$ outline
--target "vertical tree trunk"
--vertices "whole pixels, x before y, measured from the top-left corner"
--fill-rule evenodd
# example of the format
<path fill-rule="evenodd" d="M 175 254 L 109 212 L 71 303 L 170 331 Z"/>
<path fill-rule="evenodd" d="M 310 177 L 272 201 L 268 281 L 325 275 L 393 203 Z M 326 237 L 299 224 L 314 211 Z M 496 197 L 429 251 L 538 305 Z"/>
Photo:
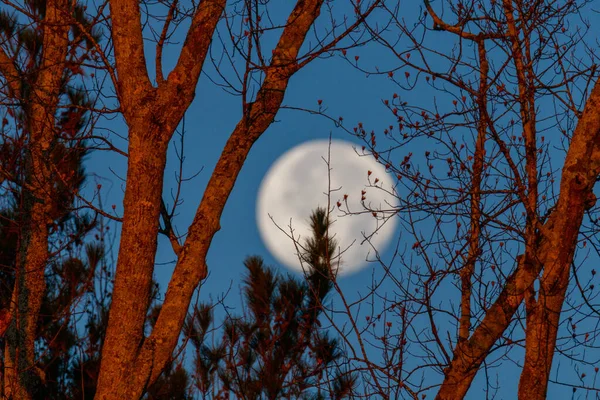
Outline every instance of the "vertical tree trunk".
<path fill-rule="evenodd" d="M 129 388 L 139 347 L 143 343 L 145 322 L 151 299 L 151 288 L 159 225 L 160 202 L 162 194 L 164 169 L 166 162 L 166 143 L 151 126 L 131 128 L 129 136 L 130 140 L 127 179 L 123 208 L 127 211 L 124 215 L 113 297 L 109 317 L 109 323 L 103 353 L 103 369 L 105 373 L 100 375 L 98 382 L 98 393 L 112 393 L 113 398 L 133 399 Z"/>
<path fill-rule="evenodd" d="M 167 148 L 170 139 L 185 111 L 193 99 L 198 78 L 215 28 L 225 5 L 225 0 L 206 0 L 198 6 L 177 66 L 171 73 L 167 82 L 163 81 L 159 88 L 152 87 L 147 72 L 142 35 L 141 18 L 138 0 L 125 0 L 110 2 L 113 34 L 118 75 L 118 94 L 125 119 L 129 127 L 128 169 L 123 208 L 123 222 L 113 294 L 96 393 L 96 399 L 136 399 L 141 397 L 149 383 L 149 369 L 138 370 L 140 350 L 146 339 L 144 333 L 146 316 L 150 302 L 151 288 L 156 250 Z M 150 354 L 149 361 L 153 366 L 154 354 Z M 170 356 L 175 345 L 168 350 Z"/>
<path fill-rule="evenodd" d="M 29 104 L 25 103 L 27 119 L 26 126 L 29 136 L 29 147 L 26 152 L 25 178 L 26 186 L 23 190 L 19 246 L 16 267 L 16 276 L 11 305 L 11 321 L 6 334 L 5 364 L 4 368 L 5 396 L 17 399 L 31 399 L 43 378 L 36 367 L 35 352 L 35 344 L 39 314 L 46 287 L 44 274 L 48 259 L 48 226 L 54 199 L 54 187 L 52 183 L 52 171 L 50 159 L 56 135 L 54 121 L 63 71 L 67 54 L 69 9 L 67 0 L 47 0 L 44 28 L 42 62 L 36 81 L 30 83 L 33 92 L 28 97 Z"/>
<path fill-rule="evenodd" d="M 540 299 L 550 294 L 546 301 L 539 300 L 545 311 L 539 313 L 541 323 L 532 325 L 533 337 L 527 344 L 529 350 L 526 354 L 526 367 L 521 379 L 519 392 L 523 399 L 538 399 L 545 394 L 554 348 L 560 308 L 564 299 L 565 281 L 568 277 L 585 209 L 590 206 L 593 187 L 600 172 L 600 83 L 596 83 L 588 99 L 582 115 L 574 132 L 564 165 L 560 186 L 560 193 L 556 208 L 541 229 L 541 240 L 537 254 L 522 256 L 514 273 L 507 279 L 505 287 L 469 340 L 457 348 L 436 399 L 455 399 L 464 397 L 488 352 L 510 323 L 525 294 L 533 285 L 543 268 L 544 272 L 541 281 Z M 535 350 L 540 345 L 544 348 L 540 353 Z M 540 389 L 540 379 L 545 378 Z"/>
<path fill-rule="evenodd" d="M 111 9 L 119 85 L 119 97 L 130 131 L 128 172 L 124 204 L 124 218 L 114 291 L 96 396 L 97 399 L 138 399 L 144 394 L 145 388 L 155 382 L 169 360 L 176 345 L 195 289 L 207 273 L 206 258 L 212 239 L 220 227 L 219 223 L 222 212 L 251 147 L 273 121 L 280 107 L 290 78 L 298 69 L 297 58 L 307 33 L 320 13 L 322 0 L 299 1 L 291 13 L 265 73 L 265 77 L 254 102 L 247 104 L 243 116 L 232 133 L 217 163 L 184 243 L 177 255 L 178 259 L 160 313 L 150 336 L 144 338 L 143 329 L 148 306 L 158 230 L 164 168 L 168 143 L 180 120 L 194 98 L 195 88 L 216 25 L 225 5 L 225 0 L 206 0 L 198 6 L 176 67 L 156 89 L 151 87 L 145 66 L 138 0 L 111 1 Z"/>
<path fill-rule="evenodd" d="M 546 398 L 548 385 L 556 343 L 562 307 L 569 284 L 569 276 L 577 241 L 579 230 L 583 217 L 583 210 L 590 207 L 589 196 L 585 186 L 574 190 L 582 190 L 579 199 L 573 199 L 579 204 L 566 210 L 567 218 L 572 218 L 574 227 L 559 232 L 561 242 L 546 255 L 540 254 L 540 259 L 544 260 L 544 270 L 540 279 L 540 287 L 537 300 L 532 298 L 527 310 L 525 352 L 525 360 L 519 383 L 519 399 L 536 400 Z M 593 153 L 589 151 L 588 157 Z M 596 137 L 600 136 L 597 132 Z"/>

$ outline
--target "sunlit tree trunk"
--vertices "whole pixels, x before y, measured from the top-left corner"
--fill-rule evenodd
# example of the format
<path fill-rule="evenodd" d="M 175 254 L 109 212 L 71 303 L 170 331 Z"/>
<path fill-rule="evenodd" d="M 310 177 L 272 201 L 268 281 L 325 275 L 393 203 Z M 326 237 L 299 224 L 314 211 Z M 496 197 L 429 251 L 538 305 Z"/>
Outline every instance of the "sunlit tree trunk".
<path fill-rule="evenodd" d="M 165 80 L 158 76 L 158 87 L 152 87 L 146 71 L 138 1 L 111 1 L 112 30 L 116 55 L 119 97 L 129 130 L 129 161 L 124 206 L 122 237 L 119 252 L 113 299 L 102 357 L 102 362 L 96 399 L 138 399 L 147 387 L 156 381 L 174 350 L 185 319 L 192 296 L 198 284 L 207 275 L 206 256 L 214 235 L 219 229 L 220 216 L 238 175 L 253 144 L 272 123 L 280 106 L 290 78 L 298 69 L 297 56 L 307 33 L 319 14 L 322 0 L 299 1 L 289 17 L 255 100 L 249 104 L 223 150 L 211 177 L 185 242 L 177 252 L 178 258 L 159 316 L 150 336 L 144 338 L 143 329 L 148 308 L 156 245 L 162 189 L 162 178 L 168 141 L 194 97 L 197 81 L 217 23 L 225 6 L 224 0 L 204 1 L 198 6 L 176 67 Z"/>
<path fill-rule="evenodd" d="M 541 241 L 535 262 L 522 260 L 514 273 L 508 279 L 504 289 L 464 347 L 459 347 L 452 362 L 446 371 L 445 378 L 437 397 L 441 399 L 451 399 L 464 397 L 488 352 L 507 327 L 525 295 L 543 268 L 541 295 L 536 306 L 534 324 L 527 329 L 527 333 L 534 336 L 527 339 L 526 362 L 520 382 L 519 397 L 525 399 L 544 399 L 554 350 L 559 314 L 563 301 L 570 269 L 584 212 L 594 201 L 592 189 L 600 172 L 600 84 L 595 85 L 573 135 L 563 170 L 560 187 L 560 195 L 555 209 L 541 229 Z"/>
<path fill-rule="evenodd" d="M 64 0 L 48 0 L 43 28 L 43 52 L 40 70 L 34 82 L 28 82 L 32 91 L 27 97 L 31 103 L 25 105 L 27 117 L 26 122 L 30 140 L 26 156 L 25 175 L 26 186 L 22 197 L 21 232 L 17 260 L 16 279 L 10 313 L 12 318 L 6 333 L 6 341 L 4 375 L 4 395 L 16 399 L 30 399 L 39 387 L 39 383 L 43 378 L 42 373 L 35 366 L 35 342 L 37 335 L 37 321 L 46 286 L 44 273 L 48 258 L 48 226 L 53 205 L 54 193 L 51 176 L 50 156 L 57 133 L 54 124 L 54 119 L 67 52 L 69 27 L 65 22 L 69 20 L 69 3 Z M 20 98 L 20 92 L 13 89 L 13 96 Z M 9 68 L 6 63 L 11 62 L 5 58 L 6 62 L 2 67 Z"/>

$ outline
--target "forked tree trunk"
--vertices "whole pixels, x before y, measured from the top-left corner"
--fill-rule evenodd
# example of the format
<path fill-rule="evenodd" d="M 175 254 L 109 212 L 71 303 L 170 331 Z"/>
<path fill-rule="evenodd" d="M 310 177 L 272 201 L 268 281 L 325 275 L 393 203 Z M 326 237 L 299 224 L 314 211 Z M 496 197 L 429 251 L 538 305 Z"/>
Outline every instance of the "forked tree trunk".
<path fill-rule="evenodd" d="M 187 108 L 193 99 L 197 82 L 214 30 L 225 5 L 225 0 L 206 0 L 199 5 L 176 67 L 156 88 L 152 87 L 146 72 L 138 0 L 111 1 L 111 9 L 119 85 L 119 97 L 129 129 L 129 157 L 122 232 L 114 290 L 96 395 L 96 399 L 139 399 L 148 387 L 159 377 L 175 349 L 195 288 L 207 274 L 206 257 L 213 237 L 220 228 L 219 222 L 223 209 L 251 147 L 273 121 L 280 107 L 290 78 L 298 70 L 297 57 L 307 33 L 319 14 L 323 0 L 299 1 L 289 17 L 255 100 L 250 104 L 228 140 L 210 179 L 183 246 L 177 252 L 178 259 L 158 318 L 150 336 L 144 338 L 144 325 L 150 299 L 150 288 L 153 271 L 162 191 L 162 180 L 168 142 Z"/>
<path fill-rule="evenodd" d="M 482 322 L 464 345 L 459 346 L 450 365 L 446 371 L 444 380 L 436 398 L 441 400 L 464 398 L 475 376 L 487 354 L 509 325 L 526 292 L 534 283 L 543 269 L 541 294 L 545 292 L 548 297 L 540 314 L 546 320 L 536 319 L 539 323 L 530 327 L 534 334 L 527 343 L 529 353 L 520 383 L 519 396 L 523 399 L 544 399 L 554 348 L 560 308 L 564 299 L 565 282 L 568 278 L 584 213 L 594 199 L 592 190 L 600 171 L 600 84 L 596 83 L 588 99 L 581 117 L 574 132 L 562 172 L 559 198 L 555 209 L 541 229 L 541 242 L 537 254 L 530 255 L 528 261 L 522 256 L 514 273 L 508 277 L 505 287 L 494 304 L 488 310 Z M 536 347 L 543 348 L 536 355 Z"/>

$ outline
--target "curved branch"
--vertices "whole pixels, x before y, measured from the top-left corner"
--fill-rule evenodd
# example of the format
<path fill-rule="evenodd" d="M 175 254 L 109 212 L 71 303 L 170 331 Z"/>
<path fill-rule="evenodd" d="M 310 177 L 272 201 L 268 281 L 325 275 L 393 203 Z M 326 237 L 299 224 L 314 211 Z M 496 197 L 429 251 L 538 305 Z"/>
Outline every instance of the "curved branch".
<path fill-rule="evenodd" d="M 560 185 L 560 193 L 556 208 L 543 226 L 541 243 L 536 254 L 518 257 L 518 265 L 515 271 L 507 278 L 505 286 L 495 302 L 488 310 L 485 317 L 468 341 L 457 347 L 453 361 L 445 371 L 445 378 L 436 399 L 464 398 L 478 370 L 489 351 L 509 325 L 514 314 L 522 302 L 527 289 L 533 285 L 543 267 L 545 271 L 544 276 L 558 280 L 571 267 L 580 227 L 587 204 L 587 194 L 591 191 L 600 172 L 600 85 L 598 81 L 588 99 L 582 116 L 576 127 L 565 162 Z"/>
<path fill-rule="evenodd" d="M 144 382 L 145 372 L 138 376 L 138 384 L 152 384 L 159 376 L 163 367 L 169 359 L 176 344 L 193 294 L 201 280 L 207 276 L 206 256 L 213 237 L 220 228 L 220 218 L 238 175 L 253 144 L 272 123 L 281 105 L 290 78 L 299 69 L 296 62 L 299 51 L 310 28 L 319 15 L 323 0 L 307 0 L 298 2 L 288 18 L 288 22 L 274 51 L 271 65 L 267 68 L 265 80 L 257 95 L 257 100 L 253 103 L 249 104 L 226 144 L 207 186 L 204 195 L 179 256 L 172 278 L 168 286 L 164 302 L 157 321 L 150 337 L 144 341 L 136 369 L 150 372 L 149 382 Z"/>
<path fill-rule="evenodd" d="M 226 0 L 204 0 L 200 4 L 193 18 L 177 63 L 175 67 L 168 76 L 167 81 L 170 91 L 170 95 L 169 100 L 176 100 L 180 97 L 193 98 L 195 91 L 196 84 L 198 80 L 210 45 L 212 41 L 212 34 L 207 36 L 207 32 L 214 32 L 217 24 L 224 10 L 226 4 Z"/>

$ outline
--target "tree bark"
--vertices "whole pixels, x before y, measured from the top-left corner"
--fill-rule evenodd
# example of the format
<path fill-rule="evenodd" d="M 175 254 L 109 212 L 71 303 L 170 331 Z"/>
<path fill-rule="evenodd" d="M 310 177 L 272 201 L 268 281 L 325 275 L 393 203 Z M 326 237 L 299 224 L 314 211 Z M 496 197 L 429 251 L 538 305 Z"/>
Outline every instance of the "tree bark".
<path fill-rule="evenodd" d="M 138 1 L 111 1 L 111 9 L 119 85 L 119 96 L 130 131 L 128 170 L 124 204 L 124 218 L 114 290 L 96 398 L 101 399 L 136 399 L 141 397 L 148 386 L 155 382 L 168 362 L 177 343 L 192 296 L 199 282 L 207 276 L 206 256 L 213 237 L 219 229 L 219 220 L 237 177 L 253 144 L 272 123 L 283 99 L 289 80 L 298 68 L 296 60 L 307 33 L 319 14 L 323 0 L 299 1 L 292 12 L 276 48 L 255 102 L 250 103 L 229 139 L 214 170 L 184 244 L 179 252 L 176 267 L 168 287 L 166 297 L 151 335 L 145 339 L 143 329 L 148 306 L 156 246 L 162 189 L 162 178 L 168 142 L 193 98 L 196 84 L 214 31 L 226 1 L 205 1 L 200 4 L 189 31 L 177 65 L 166 81 L 154 89 L 150 86 L 144 59 Z"/>
<path fill-rule="evenodd" d="M 445 372 L 445 377 L 436 399 L 455 399 L 464 397 L 483 361 L 493 345 L 501 336 L 510 323 L 513 315 L 523 300 L 526 290 L 531 288 L 543 267 L 542 288 L 551 296 L 545 303 L 545 313 L 548 319 L 538 328 L 538 339 L 532 339 L 537 344 L 545 347 L 539 357 L 531 347 L 536 344 L 529 345 L 529 361 L 521 379 L 519 391 L 520 398 L 536 399 L 547 390 L 539 391 L 539 379 L 548 376 L 554 349 L 556 333 L 552 334 L 552 330 L 556 330 L 559 316 L 560 306 L 564 300 L 564 280 L 570 269 L 584 212 L 589 203 L 588 199 L 592 194 L 592 189 L 600 172 L 600 84 L 596 83 L 587 101 L 582 115 L 573 134 L 562 173 L 559 198 L 555 209 L 541 229 L 541 242 L 537 253 L 527 257 L 521 256 L 520 261 L 514 273 L 508 277 L 505 287 L 469 340 L 464 345 L 458 346 L 453 360 Z M 531 372 L 538 362 L 542 362 L 543 370 Z M 535 386 L 538 381 L 537 390 L 528 389 Z M 547 386 L 547 378 L 542 384 Z"/>
<path fill-rule="evenodd" d="M 25 185 L 22 195 L 23 207 L 21 217 L 19 246 L 16 264 L 16 278 L 12 298 L 10 314 L 11 318 L 6 334 L 6 340 L 4 374 L 4 395 L 16 399 L 31 399 L 39 387 L 39 383 L 42 377 L 36 366 L 35 345 L 39 313 L 46 287 L 44 271 L 48 261 L 48 230 L 55 192 L 52 175 L 51 158 L 52 148 L 57 135 L 54 125 L 54 120 L 69 41 L 68 36 L 69 26 L 65 23 L 70 18 L 68 2 L 64 0 L 48 0 L 46 7 L 46 14 L 43 23 L 43 49 L 42 62 L 35 82 L 30 82 L 32 93 L 25 98 L 22 97 L 20 79 L 16 70 L 9 67 L 10 60 L 3 51 L 0 60 L 2 71 L 9 71 L 8 78 L 12 95 L 24 102 L 26 118 L 26 128 L 30 137 L 29 146 L 26 150 Z"/>
<path fill-rule="evenodd" d="M 548 381 L 552 364 L 561 312 L 569 282 L 569 277 L 581 224 L 583 220 L 584 212 L 595 204 L 596 198 L 593 192 L 593 187 L 600 172 L 600 84 L 596 83 L 573 135 L 567 158 L 563 170 L 563 175 L 569 178 L 561 180 L 561 194 L 557 208 L 552 215 L 556 219 L 552 228 L 553 246 L 540 250 L 539 258 L 543 261 L 544 270 L 540 279 L 540 287 L 537 301 L 532 299 L 533 305 L 527 319 L 525 361 L 519 384 L 519 399 L 546 399 Z M 563 191 L 570 194 L 561 202 Z"/>

